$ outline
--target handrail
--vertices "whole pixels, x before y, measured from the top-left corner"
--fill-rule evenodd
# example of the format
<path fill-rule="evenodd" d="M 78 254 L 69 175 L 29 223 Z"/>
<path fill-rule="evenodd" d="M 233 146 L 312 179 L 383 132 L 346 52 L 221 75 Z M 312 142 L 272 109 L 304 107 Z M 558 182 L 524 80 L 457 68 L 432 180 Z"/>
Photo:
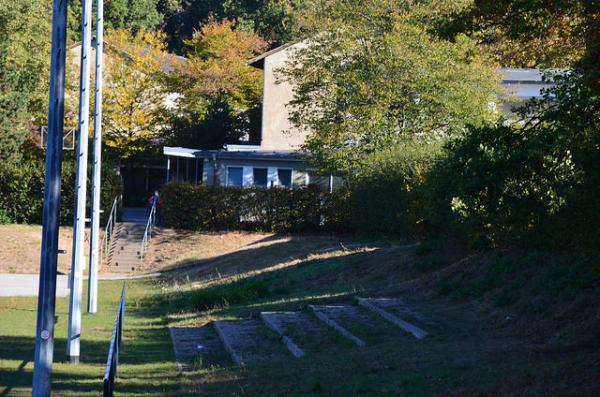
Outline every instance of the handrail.
<path fill-rule="evenodd" d="M 151 209 L 146 226 L 144 234 L 141 245 L 141 248 L 139 254 L 141 264 L 143 264 L 144 255 L 147 250 L 148 244 L 152 236 L 152 231 L 155 224 L 156 218 L 155 220 L 156 212 L 156 204 L 154 204 Z"/>
<path fill-rule="evenodd" d="M 113 395 L 118 363 L 119 363 L 119 353 L 122 339 L 123 325 L 125 310 L 125 304 L 126 286 L 124 283 L 118 307 L 110 345 L 105 374 L 103 380 L 103 397 L 112 397 Z"/>
<path fill-rule="evenodd" d="M 105 230 L 101 246 L 102 247 L 100 255 L 100 263 L 102 263 L 103 255 L 108 256 L 109 248 L 115 229 L 117 221 L 117 214 L 119 197 L 118 196 L 114 198 L 112 207 L 109 216 Z"/>

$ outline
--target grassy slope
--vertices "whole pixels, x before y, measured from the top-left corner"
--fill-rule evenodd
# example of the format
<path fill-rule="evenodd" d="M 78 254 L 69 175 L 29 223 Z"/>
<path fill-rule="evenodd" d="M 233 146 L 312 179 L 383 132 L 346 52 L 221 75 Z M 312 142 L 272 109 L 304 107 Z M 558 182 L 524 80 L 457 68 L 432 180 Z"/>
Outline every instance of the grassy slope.
<path fill-rule="evenodd" d="M 125 331 L 117 384 L 117 389 L 120 396 L 151 395 L 158 396 L 179 395 L 179 384 L 170 341 L 161 308 L 142 304 L 150 295 L 160 290 L 154 283 L 137 281 L 128 283 Z M 53 368 L 53 396 L 101 396 L 102 383 L 110 339 L 122 282 L 113 282 L 102 281 L 99 287 L 100 295 L 98 313 L 93 316 L 83 314 L 81 364 L 76 366 L 65 363 L 68 310 L 68 298 L 58 299 L 56 312 L 58 317 L 55 339 L 55 364 Z M 0 396 L 30 395 L 31 390 L 37 298 L 0 298 L 0 384 Z"/>
<path fill-rule="evenodd" d="M 362 335 L 373 344 L 365 349 L 358 349 L 341 340 L 299 360 L 294 359 L 241 369 L 222 357 L 205 357 L 195 369 L 186 374 L 186 391 L 203 395 L 302 396 L 338 395 L 342 396 L 525 395 L 593 395 L 600 392 L 595 380 L 600 366 L 600 344 L 594 340 L 600 321 L 591 304 L 600 300 L 593 288 L 600 274 L 581 258 L 578 265 L 571 263 L 574 257 L 525 256 L 520 253 L 477 256 L 453 266 L 457 256 L 427 249 L 406 249 L 389 244 L 373 244 L 366 249 L 326 249 L 336 245 L 332 239 L 291 239 L 228 255 L 172 275 L 177 282 L 161 303 L 170 306 L 170 323 L 204 326 L 212 319 L 254 318 L 263 310 L 305 310 L 308 303 L 352 302 L 354 296 L 384 295 L 403 296 L 420 309 L 421 313 L 435 322 L 429 329 L 433 335 L 420 342 L 400 333 L 389 333 L 380 339 L 369 332 Z M 571 269 L 565 277 L 564 266 Z"/>
<path fill-rule="evenodd" d="M 211 239 L 211 254 L 224 253 L 175 270 L 161 281 L 129 282 L 124 344 L 117 388 L 118 395 L 309 396 L 396 396 L 474 395 L 585 396 L 600 395 L 596 378 L 600 370 L 600 344 L 596 335 L 600 325 L 597 261 L 584 257 L 513 253 L 498 253 L 476 256 L 455 264 L 460 255 L 441 251 L 438 247 L 403 248 L 401 243 L 358 242 L 332 237 L 251 236 L 243 249 L 234 250 L 229 239 L 238 234 Z M 426 327 L 433 335 L 420 342 L 398 332 L 384 331 L 382 338 L 358 327 L 353 330 L 369 342 L 367 349 L 358 349 L 335 335 L 328 337 L 332 347 L 313 340 L 318 350 L 301 359 L 243 368 L 235 367 L 224 353 L 198 357 L 193 366 L 180 375 L 176 370 L 167 325 L 207 326 L 212 318 L 254 318 L 261 310 L 306 310 L 307 303 L 340 302 L 351 303 L 354 296 L 385 295 L 405 297 L 436 325 Z M 99 315 L 83 317 L 82 365 L 74 366 L 64 363 L 68 299 L 58 299 L 54 396 L 98 396 L 121 282 L 102 282 Z M 0 298 L 0 396 L 30 394 L 36 303 L 35 298 Z M 222 248 L 217 241 L 229 241 Z"/>

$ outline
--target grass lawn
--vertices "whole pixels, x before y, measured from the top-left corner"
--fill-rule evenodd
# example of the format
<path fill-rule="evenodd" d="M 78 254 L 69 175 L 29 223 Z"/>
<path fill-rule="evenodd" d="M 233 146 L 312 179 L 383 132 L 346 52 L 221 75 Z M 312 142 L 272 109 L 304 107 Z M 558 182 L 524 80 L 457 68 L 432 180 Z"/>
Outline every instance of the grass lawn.
<path fill-rule="evenodd" d="M 550 288 L 558 281 L 546 278 L 563 266 L 544 257 L 477 257 L 458 266 L 450 266 L 457 258 L 441 256 L 435 250 L 401 248 L 401 243 L 371 243 L 366 247 L 351 248 L 345 243 L 324 250 L 327 240 L 292 238 L 230 254 L 198 268 L 183 269 L 168 283 L 159 303 L 168 308 L 170 324 L 210 328 L 210 320 L 256 319 L 261 311 L 302 310 L 312 316 L 306 305 L 333 303 L 352 304 L 355 296 L 401 296 L 433 324 L 419 324 L 417 318 L 408 317 L 431 333 L 424 340 L 417 340 L 379 319 L 374 330 L 348 325 L 368 346 L 360 349 L 331 331 L 325 338 L 297 340 L 310 351 L 299 360 L 288 354 L 285 359 L 241 368 L 234 365 L 224 351 L 198 357 L 183 375 L 182 390 L 192 395 L 221 396 L 451 396 L 591 396 L 600 393 L 596 378 L 599 371 L 600 344 L 593 329 L 600 321 L 590 302 L 599 300 L 592 287 L 600 278 L 596 275 L 573 276 L 561 282 L 561 289 L 578 288 L 576 294 L 561 296 L 558 289 Z M 508 293 L 515 297 L 510 300 L 497 298 Z M 464 291 L 474 291 L 476 295 L 466 295 Z M 527 281 L 518 282 L 525 273 Z M 520 267 L 531 269 L 526 274 Z M 591 280 L 584 285 L 580 279 Z"/>
<path fill-rule="evenodd" d="M 165 321 L 164 312 L 161 307 L 143 305 L 151 295 L 161 290 L 153 281 L 130 281 L 127 290 L 125 326 L 116 390 L 119 396 L 159 396 L 180 395 L 178 375 L 174 362 L 171 343 Z M 82 324 L 81 365 L 72 365 L 66 362 L 66 346 L 68 311 L 68 298 L 58 298 L 56 314 L 58 318 L 55 336 L 55 355 L 53 371 L 53 396 L 99 396 L 102 392 L 102 381 L 118 302 L 123 281 L 101 281 L 99 285 L 99 306 L 97 315 L 83 315 Z M 31 395 L 37 298 L 0 298 L 0 396 L 16 396 Z"/>
<path fill-rule="evenodd" d="M 124 338 L 116 390 L 117 396 L 258 396 L 265 397 L 324 396 L 591 396 L 600 395 L 600 343 L 596 333 L 600 326 L 599 302 L 600 260 L 569 255 L 509 253 L 503 252 L 475 255 L 457 262 L 462 255 L 436 246 L 405 247 L 402 242 L 359 241 L 329 236 L 247 236 L 246 243 L 230 241 L 240 234 L 201 237 L 215 245 L 206 252 L 195 251 L 200 261 L 174 253 L 164 257 L 163 269 L 179 263 L 158 280 L 128 281 Z M 306 356 L 296 360 L 281 346 L 278 360 L 238 368 L 223 349 L 196 355 L 181 372 L 176 368 L 168 326 L 198 327 L 215 336 L 211 320 L 257 319 L 261 311 L 302 310 L 312 317 L 307 304 L 353 304 L 355 296 L 400 296 L 419 312 L 406 320 L 417 322 L 431 334 L 419 341 L 374 316 L 374 327 L 343 324 L 368 344 L 361 349 L 331 331 L 322 338 L 297 340 L 308 350 Z M 122 281 L 101 281 L 99 314 L 83 317 L 82 365 L 73 366 L 65 362 L 68 298 L 58 299 L 53 396 L 99 396 Z M 36 309 L 36 298 L 0 298 L 0 396 L 30 395 Z M 278 337 L 265 328 L 265 337 L 278 345 Z"/>

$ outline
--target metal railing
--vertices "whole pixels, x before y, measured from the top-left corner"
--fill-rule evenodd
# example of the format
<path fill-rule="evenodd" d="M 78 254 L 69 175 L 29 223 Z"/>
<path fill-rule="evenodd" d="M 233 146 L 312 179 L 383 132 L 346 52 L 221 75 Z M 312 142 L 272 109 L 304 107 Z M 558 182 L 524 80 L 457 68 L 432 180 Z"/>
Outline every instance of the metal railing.
<path fill-rule="evenodd" d="M 112 239 L 114 234 L 117 221 L 117 213 L 118 209 L 119 197 L 114 197 L 113 204 L 109 216 L 105 230 L 101 246 L 100 259 L 100 263 L 102 263 L 104 257 L 108 257 L 109 250 Z"/>
<path fill-rule="evenodd" d="M 125 307 L 125 303 L 126 285 L 123 285 L 121 296 L 118 307 L 110 345 L 105 374 L 103 380 L 103 397 L 112 397 L 115 386 L 115 379 L 119 362 L 119 353 L 121 345 Z"/>
<path fill-rule="evenodd" d="M 140 261 L 143 265 L 144 256 L 147 250 L 149 241 L 152 237 L 152 233 L 155 223 L 156 219 L 156 205 L 153 205 L 150 212 L 144 233 L 139 253 Z"/>

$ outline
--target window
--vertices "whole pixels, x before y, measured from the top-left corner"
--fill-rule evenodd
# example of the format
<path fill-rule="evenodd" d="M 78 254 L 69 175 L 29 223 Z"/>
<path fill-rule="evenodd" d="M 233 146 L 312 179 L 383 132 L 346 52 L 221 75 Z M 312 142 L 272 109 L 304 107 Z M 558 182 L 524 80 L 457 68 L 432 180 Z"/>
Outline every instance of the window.
<path fill-rule="evenodd" d="M 278 169 L 278 178 L 280 186 L 286 187 L 287 188 L 291 188 L 292 186 L 292 170 L 286 169 Z"/>
<path fill-rule="evenodd" d="M 309 172 L 309 185 L 314 187 L 323 192 L 329 192 L 330 188 L 330 176 L 313 172 Z"/>
<path fill-rule="evenodd" d="M 243 168 L 241 167 L 229 167 L 228 169 L 227 182 L 227 186 L 242 186 L 243 184 Z"/>
<path fill-rule="evenodd" d="M 254 168 L 253 171 L 253 182 L 254 186 L 267 187 L 268 177 L 268 169 L 266 168 Z"/>

